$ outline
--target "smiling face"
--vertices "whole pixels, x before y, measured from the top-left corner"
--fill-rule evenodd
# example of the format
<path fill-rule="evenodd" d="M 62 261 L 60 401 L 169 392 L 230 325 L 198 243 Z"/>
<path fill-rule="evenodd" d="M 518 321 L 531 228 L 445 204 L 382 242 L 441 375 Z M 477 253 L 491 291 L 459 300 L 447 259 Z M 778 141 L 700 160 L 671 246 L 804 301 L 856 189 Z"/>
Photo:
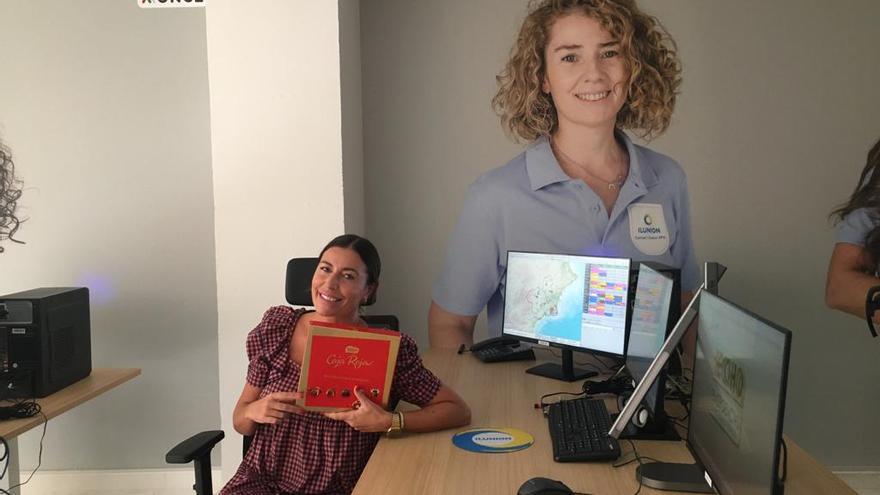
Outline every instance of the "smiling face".
<path fill-rule="evenodd" d="M 316 312 L 329 321 L 352 323 L 358 321 L 358 308 L 367 298 L 374 289 L 374 285 L 368 284 L 368 274 L 366 266 L 358 253 L 352 249 L 339 247 L 331 247 L 324 252 L 320 260 L 311 285 L 312 297 Z"/>
<path fill-rule="evenodd" d="M 620 53 L 620 43 L 595 19 L 576 13 L 557 18 L 551 27 L 545 53 L 545 72 L 541 90 L 551 95 L 557 111 L 559 127 L 613 128 L 619 111 L 625 103 L 627 95 L 627 71 Z"/>

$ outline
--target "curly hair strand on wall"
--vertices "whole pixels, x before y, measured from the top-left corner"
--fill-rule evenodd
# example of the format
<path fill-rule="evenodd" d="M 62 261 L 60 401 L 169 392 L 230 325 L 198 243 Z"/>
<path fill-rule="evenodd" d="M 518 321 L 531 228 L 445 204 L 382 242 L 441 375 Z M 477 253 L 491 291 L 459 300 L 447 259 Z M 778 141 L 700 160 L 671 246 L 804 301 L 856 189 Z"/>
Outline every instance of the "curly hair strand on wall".
<path fill-rule="evenodd" d="M 499 88 L 492 101 L 492 106 L 501 119 L 503 128 L 515 139 L 530 141 L 553 132 L 558 124 L 558 117 L 551 96 L 541 92 L 546 63 L 544 54 L 553 22 L 561 16 L 579 13 L 598 20 L 601 26 L 619 41 L 628 75 L 626 83 L 629 88 L 626 100 L 617 117 L 616 127 L 633 131 L 641 137 L 649 139 L 661 134 L 669 127 L 681 81 L 681 67 L 675 42 L 657 19 L 642 12 L 633 0 L 542 0 L 531 4 L 528 14 L 524 20 L 506 66 L 496 78 Z"/>
<path fill-rule="evenodd" d="M 20 186 L 20 182 L 15 178 L 14 171 L 14 164 L 12 160 L 11 152 L 0 143 L 0 242 L 7 239 L 13 242 L 24 243 L 13 237 L 20 227 L 21 221 L 16 215 L 16 211 L 17 203 L 22 193 Z M 0 245 L 0 254 L 4 251 L 2 245 Z"/>

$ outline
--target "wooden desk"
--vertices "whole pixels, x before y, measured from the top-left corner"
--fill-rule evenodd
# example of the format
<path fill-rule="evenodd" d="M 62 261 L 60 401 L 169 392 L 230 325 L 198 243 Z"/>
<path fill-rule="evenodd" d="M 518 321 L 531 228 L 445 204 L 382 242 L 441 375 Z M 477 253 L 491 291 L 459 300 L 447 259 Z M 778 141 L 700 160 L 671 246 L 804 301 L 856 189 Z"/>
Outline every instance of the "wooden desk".
<path fill-rule="evenodd" d="M 425 365 L 467 401 L 472 411 L 472 425 L 467 428 L 423 434 L 412 434 L 396 439 L 383 438 L 379 443 L 354 491 L 355 495 L 378 494 L 515 494 L 522 483 L 532 477 L 540 476 L 561 480 L 573 490 L 598 495 L 634 494 L 639 485 L 635 477 L 636 463 L 614 469 L 611 463 L 555 463 L 553 459 L 546 419 L 534 405 L 542 394 L 558 391 L 579 391 L 580 382 L 569 384 L 524 373 L 534 362 L 483 364 L 469 354 L 458 355 L 453 351 L 431 349 L 423 355 Z M 856 494 L 843 482 L 788 439 L 788 478 L 785 489 L 788 494 Z M 509 454 L 477 454 L 458 449 L 450 441 L 454 433 L 473 427 L 508 427 L 519 428 L 532 434 L 536 441 L 530 448 Z M 639 454 L 670 462 L 694 462 L 683 442 L 636 441 Z M 679 492 L 665 492 L 643 487 L 640 494 L 667 494 Z M 622 441 L 622 459 L 632 452 L 628 442 Z"/>
<path fill-rule="evenodd" d="M 120 369 L 99 368 L 93 370 L 89 376 L 44 398 L 37 400 L 45 417 L 41 414 L 28 418 L 0 421 L 0 436 L 6 439 L 9 446 L 10 461 L 7 478 L 9 484 L 2 488 L 18 485 L 19 481 L 19 474 L 17 440 L 17 436 L 43 423 L 45 419 L 53 418 L 140 375 L 141 370 L 136 368 Z M 10 493 L 19 493 L 17 488 Z"/>

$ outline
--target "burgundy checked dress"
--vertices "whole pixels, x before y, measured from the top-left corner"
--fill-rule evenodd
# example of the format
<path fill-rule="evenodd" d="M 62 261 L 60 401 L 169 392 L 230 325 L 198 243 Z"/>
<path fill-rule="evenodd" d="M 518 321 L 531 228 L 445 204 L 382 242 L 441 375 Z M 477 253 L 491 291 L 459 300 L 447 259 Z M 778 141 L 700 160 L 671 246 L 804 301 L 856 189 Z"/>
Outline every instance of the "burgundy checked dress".
<path fill-rule="evenodd" d="M 380 437 L 381 433 L 361 433 L 344 422 L 328 419 L 321 414 L 309 412 L 303 415 L 291 415 L 276 425 L 258 424 L 252 443 L 237 472 L 221 491 L 220 495 L 333 494 L 350 494 L 354 487 Z M 249 360 L 247 383 L 262 389 L 261 397 L 278 391 L 296 391 L 302 367 L 290 360 L 289 345 L 296 322 L 306 311 L 277 305 L 266 311 L 260 324 L 248 334 L 246 347 Z M 391 404 L 401 399 L 421 407 L 429 403 L 442 385 L 439 379 L 423 366 L 415 341 L 402 333 L 390 397 Z"/>

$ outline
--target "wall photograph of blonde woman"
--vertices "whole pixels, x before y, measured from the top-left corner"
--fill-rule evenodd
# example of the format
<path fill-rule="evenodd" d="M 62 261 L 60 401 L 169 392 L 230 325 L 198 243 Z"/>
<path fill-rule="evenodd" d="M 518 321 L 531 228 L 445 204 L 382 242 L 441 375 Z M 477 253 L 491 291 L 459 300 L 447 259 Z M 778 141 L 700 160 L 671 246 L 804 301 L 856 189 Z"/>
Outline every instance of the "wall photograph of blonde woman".
<path fill-rule="evenodd" d="M 827 216 L 850 196 L 880 131 L 880 100 L 875 89 L 880 78 L 880 51 L 876 50 L 880 3 L 872 0 L 810 1 L 636 0 L 637 8 L 657 21 L 674 42 L 682 73 L 665 133 L 623 129 L 634 145 L 673 159 L 682 167 L 681 186 L 688 192 L 689 226 L 698 269 L 708 259 L 728 266 L 719 294 L 794 331 L 785 432 L 823 463 L 833 466 L 880 466 L 880 431 L 867 427 L 875 421 L 870 411 L 880 409 L 880 395 L 863 393 L 880 383 L 876 345 L 865 345 L 866 321 L 829 309 L 825 302 L 826 268 L 834 246 L 834 227 Z M 386 286 L 376 311 L 397 311 L 403 328 L 425 327 L 432 299 L 455 316 L 474 309 L 434 291 L 465 210 L 493 218 L 481 190 L 493 192 L 498 169 L 531 148 L 534 138 L 515 141 L 492 105 L 527 14 L 543 2 L 524 0 L 417 2 L 373 0 L 361 4 L 363 86 L 364 150 L 367 226 L 369 237 L 385 248 L 389 278 L 404 277 L 413 283 Z M 573 213 L 558 215 L 531 228 L 511 231 L 510 238 L 569 222 L 582 224 L 580 234 L 612 241 L 602 246 L 610 250 L 627 216 L 608 209 L 597 194 L 560 182 L 559 191 L 571 187 Z M 492 335 L 494 312 L 481 309 L 460 335 L 478 341 Z M 585 141 L 560 137 L 555 143 L 563 162 L 589 164 L 579 154 Z M 680 243 L 682 230 L 672 226 L 683 206 L 663 212 L 671 247 Z M 585 60 L 572 50 L 555 59 L 559 66 Z M 550 97 L 566 98 L 565 85 L 550 85 Z M 606 167 L 605 188 L 624 168 Z M 521 101 L 548 102 L 539 77 L 533 73 L 541 97 Z M 603 97 L 594 78 L 585 99 Z M 587 123 L 587 116 L 567 111 L 566 121 Z M 817 431 L 816 423 L 838 424 L 835 431 Z M 473 236 L 496 231 L 497 224 L 488 223 Z M 815 408 L 816 390 L 831 407 Z M 566 230 L 555 248 L 569 251 Z M 427 329 L 416 337 L 423 346 L 428 344 Z M 474 245 L 479 238 L 466 236 L 461 246 Z M 637 191 L 624 181 L 621 191 Z M 485 264 L 493 270 L 501 256 Z M 605 0 L 604 6 L 624 4 Z"/>

